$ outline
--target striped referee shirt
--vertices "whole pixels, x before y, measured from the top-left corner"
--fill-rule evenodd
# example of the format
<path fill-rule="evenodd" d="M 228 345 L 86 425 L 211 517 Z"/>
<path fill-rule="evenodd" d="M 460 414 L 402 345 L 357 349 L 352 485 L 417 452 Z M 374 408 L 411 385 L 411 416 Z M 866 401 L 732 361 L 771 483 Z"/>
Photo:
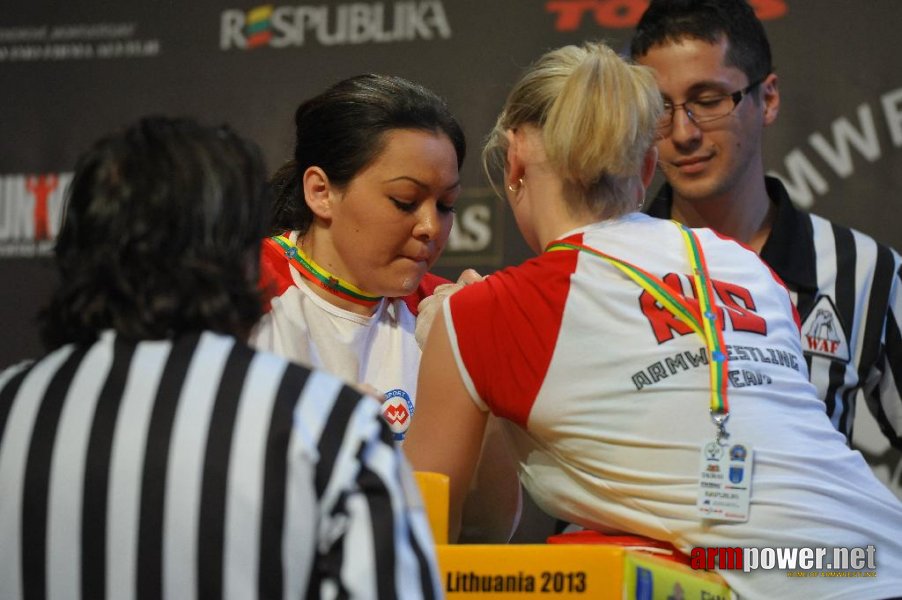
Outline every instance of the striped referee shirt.
<path fill-rule="evenodd" d="M 205 332 L 166 341 L 129 342 L 105 331 L 92 346 L 64 346 L 35 363 L 19 365 L 0 373 L 0 598 L 31 598 L 142 599 L 161 598 L 428 598 L 441 595 L 429 527 L 408 469 L 375 400 L 362 396 L 331 376 L 306 369 L 269 354 L 255 351 L 229 337 Z"/>
<path fill-rule="evenodd" d="M 810 376 L 835 427 L 851 441 L 856 397 L 861 392 L 883 432 L 894 446 L 902 449 L 902 337 L 899 332 L 902 315 L 902 260 L 896 251 L 855 230 L 832 223 L 820 217 L 800 211 L 792 204 L 784 186 L 777 178 L 766 177 L 766 190 L 777 210 L 772 230 L 759 256 L 781 277 L 789 289 L 802 321 L 802 341 Z M 671 218 L 672 188 L 665 184 L 647 210 L 651 216 Z"/>

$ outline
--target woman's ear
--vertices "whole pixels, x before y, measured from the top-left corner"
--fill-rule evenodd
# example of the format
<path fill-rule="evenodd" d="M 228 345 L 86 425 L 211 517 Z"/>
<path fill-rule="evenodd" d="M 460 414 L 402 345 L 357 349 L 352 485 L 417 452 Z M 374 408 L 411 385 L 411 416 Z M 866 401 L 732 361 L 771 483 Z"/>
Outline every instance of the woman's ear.
<path fill-rule="evenodd" d="M 332 218 L 333 187 L 327 175 L 320 167 L 312 166 L 307 168 L 303 174 L 302 181 L 304 198 L 308 206 L 315 216 L 319 218 L 328 220 Z"/>
<path fill-rule="evenodd" d="M 656 145 L 652 145 L 646 153 L 643 159 L 640 175 L 643 187 L 647 190 L 651 184 L 656 168 L 658 156 L 658 151 Z"/>
<path fill-rule="evenodd" d="M 522 155 L 522 140 L 516 129 L 506 130 L 505 134 L 508 140 L 508 146 L 506 159 L 505 184 L 509 189 L 518 189 L 525 174 L 525 164 Z"/>

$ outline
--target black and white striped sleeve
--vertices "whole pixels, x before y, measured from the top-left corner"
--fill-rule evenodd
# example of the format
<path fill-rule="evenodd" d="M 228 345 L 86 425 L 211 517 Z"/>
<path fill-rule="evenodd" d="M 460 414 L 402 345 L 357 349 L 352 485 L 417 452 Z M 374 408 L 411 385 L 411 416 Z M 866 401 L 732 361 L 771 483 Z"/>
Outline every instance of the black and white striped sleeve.
<path fill-rule="evenodd" d="M 895 447 L 902 448 L 902 377 L 902 321 L 902 260 L 897 253 L 891 252 L 895 262 L 895 270 L 890 289 L 888 305 L 883 331 L 883 352 L 865 383 L 865 393 L 868 404 L 882 431 Z M 877 382 L 870 385 L 871 389 L 867 389 L 869 382 Z"/>
<path fill-rule="evenodd" d="M 310 573 L 308 595 L 315 597 L 404 598 L 441 598 L 433 544 L 427 520 L 405 458 L 394 442 L 388 425 L 382 420 L 378 401 L 332 382 L 320 374 L 313 374 L 304 395 L 317 388 L 316 397 L 302 398 L 294 417 L 298 436 L 316 439 L 315 493 L 319 505 L 314 565 Z M 328 386 L 339 386 L 334 393 L 323 393 Z"/>

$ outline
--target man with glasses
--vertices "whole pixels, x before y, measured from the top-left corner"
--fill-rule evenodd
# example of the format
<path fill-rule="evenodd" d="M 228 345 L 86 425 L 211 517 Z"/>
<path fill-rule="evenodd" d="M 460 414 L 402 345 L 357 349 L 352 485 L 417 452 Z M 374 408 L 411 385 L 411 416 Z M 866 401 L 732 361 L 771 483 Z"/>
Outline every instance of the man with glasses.
<path fill-rule="evenodd" d="M 780 103 L 777 74 L 773 73 L 769 43 L 763 27 L 746 0 L 653 0 L 637 26 L 630 52 L 638 63 L 654 68 L 666 109 L 659 124 L 659 166 L 667 181 L 647 210 L 653 216 L 674 219 L 694 227 L 709 227 L 754 249 L 785 282 L 798 309 L 809 374 L 835 427 L 851 441 L 856 396 L 861 393 L 891 444 L 902 448 L 902 340 L 898 318 L 902 315 L 899 254 L 867 236 L 794 208 L 781 181 L 764 175 L 763 130 L 777 119 Z"/>

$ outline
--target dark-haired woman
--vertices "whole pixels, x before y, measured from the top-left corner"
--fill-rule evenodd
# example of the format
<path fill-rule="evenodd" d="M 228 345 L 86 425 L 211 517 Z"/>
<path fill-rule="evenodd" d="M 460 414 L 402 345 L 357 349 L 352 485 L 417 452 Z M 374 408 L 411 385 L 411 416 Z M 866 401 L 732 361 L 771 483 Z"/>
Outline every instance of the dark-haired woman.
<path fill-rule="evenodd" d="M 273 234 L 264 244 L 262 282 L 271 306 L 251 338 L 257 347 L 324 369 L 351 381 L 370 386 L 387 397 L 383 413 L 401 440 L 413 414 L 420 350 L 414 337 L 417 302 L 445 280 L 427 274 L 446 244 L 452 223 L 454 203 L 460 191 L 459 170 L 465 155 L 465 139 L 461 128 L 442 99 L 430 91 L 403 78 L 369 74 L 346 79 L 300 105 L 295 114 L 296 142 L 294 157 L 273 177 L 276 194 Z"/>

